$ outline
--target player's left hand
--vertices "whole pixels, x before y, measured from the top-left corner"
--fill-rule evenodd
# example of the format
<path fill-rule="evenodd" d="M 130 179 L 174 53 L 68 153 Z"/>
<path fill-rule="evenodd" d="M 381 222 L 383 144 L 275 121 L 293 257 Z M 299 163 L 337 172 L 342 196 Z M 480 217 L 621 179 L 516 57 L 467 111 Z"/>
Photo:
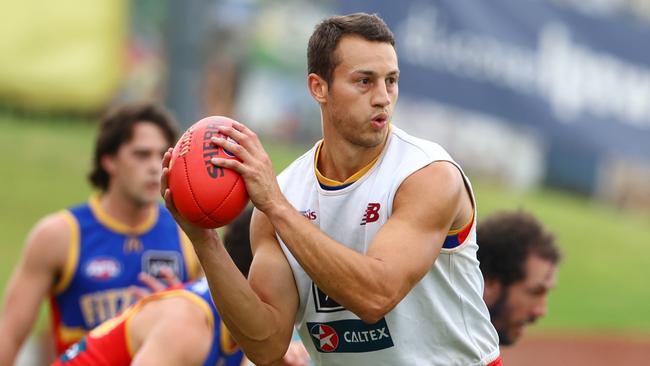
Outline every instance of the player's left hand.
<path fill-rule="evenodd" d="M 167 208 L 181 228 L 185 232 L 194 246 L 198 243 L 211 243 L 219 240 L 218 234 L 215 230 L 207 229 L 195 225 L 183 218 L 174 205 L 172 198 L 172 193 L 169 188 L 168 181 L 169 167 L 173 149 L 170 147 L 163 157 L 163 169 L 161 179 L 161 194 L 164 199 Z"/>
<path fill-rule="evenodd" d="M 271 209 L 286 201 L 278 185 L 271 161 L 267 153 L 264 149 L 257 135 L 241 123 L 234 121 L 232 127 L 224 126 L 218 126 L 219 132 L 224 136 L 229 137 L 235 142 L 223 137 L 212 137 L 212 142 L 234 154 L 240 160 L 232 159 L 214 158 L 210 161 L 217 166 L 234 170 L 241 175 L 245 182 L 250 199 L 259 210 L 266 213 Z"/>

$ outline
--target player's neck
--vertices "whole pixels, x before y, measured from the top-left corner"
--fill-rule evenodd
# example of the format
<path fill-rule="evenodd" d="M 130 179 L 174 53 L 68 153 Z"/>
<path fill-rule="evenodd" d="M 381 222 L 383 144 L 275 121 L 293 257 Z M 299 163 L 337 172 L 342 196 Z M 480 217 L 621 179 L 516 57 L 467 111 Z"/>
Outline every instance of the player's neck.
<path fill-rule="evenodd" d="M 110 189 L 100 196 L 100 205 L 103 211 L 108 215 L 121 223 L 130 227 L 136 227 L 151 218 L 152 212 L 155 208 L 155 204 L 142 205 L 135 202 L 119 192 Z"/>
<path fill-rule="evenodd" d="M 321 174 L 330 179 L 341 182 L 345 181 L 366 166 L 380 155 L 386 143 L 387 138 L 380 144 L 374 147 L 364 147 L 352 144 L 341 138 L 328 138 L 325 136 L 322 143 L 317 164 L 317 169 Z"/>

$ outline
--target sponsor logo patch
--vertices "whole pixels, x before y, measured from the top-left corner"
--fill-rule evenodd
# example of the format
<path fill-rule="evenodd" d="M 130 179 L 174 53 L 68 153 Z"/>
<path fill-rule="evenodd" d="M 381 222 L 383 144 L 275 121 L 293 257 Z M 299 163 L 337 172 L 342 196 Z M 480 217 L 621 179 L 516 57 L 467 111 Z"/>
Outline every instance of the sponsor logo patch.
<path fill-rule="evenodd" d="M 121 271 L 121 267 L 120 263 L 116 260 L 110 257 L 100 257 L 90 260 L 85 266 L 84 272 L 86 276 L 94 280 L 103 281 L 109 280 L 119 276 Z"/>
<path fill-rule="evenodd" d="M 333 299 L 331 298 L 321 290 L 312 282 L 312 289 L 315 307 L 316 312 L 323 313 L 328 313 L 342 311 L 346 309 Z"/>
<path fill-rule="evenodd" d="M 179 279 L 182 279 L 181 257 L 179 253 L 172 251 L 159 251 L 149 250 L 144 253 L 142 257 L 142 270 L 155 278 L 162 279 L 161 268 L 166 267 L 170 268 Z"/>
<path fill-rule="evenodd" d="M 373 324 L 367 324 L 358 319 L 352 319 L 335 321 L 323 323 L 306 322 L 313 343 L 318 352 L 325 353 L 359 353 L 375 351 L 392 347 L 394 346 L 386 321 L 383 317 L 381 320 Z"/>
<path fill-rule="evenodd" d="M 60 357 L 61 363 L 65 364 L 74 359 L 80 354 L 86 350 L 86 338 L 84 337 L 78 342 L 68 348 Z"/>
<path fill-rule="evenodd" d="M 323 324 L 316 324 L 310 327 L 310 333 L 313 339 L 314 343 L 316 347 L 319 351 L 327 353 L 332 352 L 336 350 L 339 344 L 339 339 L 338 335 L 335 330 L 331 327 L 327 325 Z"/>

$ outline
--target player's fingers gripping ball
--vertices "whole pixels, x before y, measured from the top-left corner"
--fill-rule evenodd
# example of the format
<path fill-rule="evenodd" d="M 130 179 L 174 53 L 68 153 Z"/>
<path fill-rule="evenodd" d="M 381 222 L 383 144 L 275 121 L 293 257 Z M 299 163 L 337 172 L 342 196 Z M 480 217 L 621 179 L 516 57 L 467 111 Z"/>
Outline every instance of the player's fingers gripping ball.
<path fill-rule="evenodd" d="M 233 121 L 229 118 L 218 116 L 211 116 L 200 120 L 190 127 L 181 137 L 173 149 L 168 176 L 169 188 L 172 194 L 172 200 L 178 211 L 185 219 L 199 226 L 206 228 L 217 228 L 228 224 L 238 216 L 248 203 L 248 196 L 243 178 L 235 171 L 213 165 L 210 161 L 213 158 L 237 159 L 233 154 L 211 142 L 211 138 L 223 136 L 217 131 L 217 126 L 231 126 Z"/>

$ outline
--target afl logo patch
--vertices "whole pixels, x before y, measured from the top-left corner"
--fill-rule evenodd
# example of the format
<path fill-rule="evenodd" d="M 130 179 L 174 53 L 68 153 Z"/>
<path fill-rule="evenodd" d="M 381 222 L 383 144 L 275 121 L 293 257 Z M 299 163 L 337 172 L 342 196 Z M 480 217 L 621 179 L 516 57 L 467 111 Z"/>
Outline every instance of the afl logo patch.
<path fill-rule="evenodd" d="M 121 268 L 120 263 L 116 260 L 112 258 L 108 257 L 101 257 L 90 260 L 86 265 L 84 271 L 86 276 L 94 280 L 103 281 L 109 280 L 114 278 L 118 276 L 121 272 Z"/>
<path fill-rule="evenodd" d="M 331 327 L 327 325 L 323 324 L 315 324 L 310 329 L 310 334 L 314 339 L 314 343 L 316 347 L 318 347 L 321 352 L 325 352 L 327 353 L 335 351 L 338 347 L 339 343 L 339 339 L 338 335 L 335 330 Z"/>

